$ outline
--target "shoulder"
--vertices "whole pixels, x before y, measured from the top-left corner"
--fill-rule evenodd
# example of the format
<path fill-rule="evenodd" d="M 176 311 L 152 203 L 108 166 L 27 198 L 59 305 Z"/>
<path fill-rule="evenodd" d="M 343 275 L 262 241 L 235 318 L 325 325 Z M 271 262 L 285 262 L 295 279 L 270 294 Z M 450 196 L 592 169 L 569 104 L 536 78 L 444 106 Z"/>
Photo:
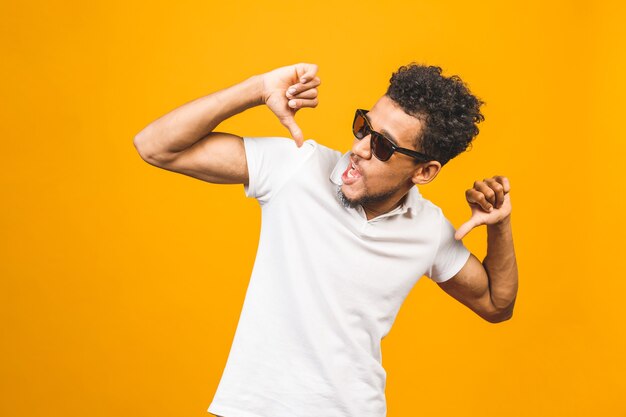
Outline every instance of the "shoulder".
<path fill-rule="evenodd" d="M 315 165 L 319 167 L 323 171 L 332 170 L 341 158 L 343 154 L 339 151 L 324 145 L 312 139 L 308 139 L 303 142 L 302 148 L 308 146 L 310 150 L 309 154 L 311 159 L 315 161 Z"/>
<path fill-rule="evenodd" d="M 265 169 L 278 170 L 289 169 L 290 166 L 298 165 L 303 161 L 307 160 L 315 151 L 317 147 L 317 143 L 312 140 L 305 141 L 301 147 L 298 147 L 295 141 L 290 138 L 278 136 L 256 137 L 244 136 L 243 139 L 246 156 L 250 165 Z"/>
<path fill-rule="evenodd" d="M 445 217 L 441 208 L 430 200 L 426 198 L 419 194 L 418 197 L 419 206 L 421 207 L 421 216 L 427 216 L 431 221 L 435 220 L 440 221 Z"/>
<path fill-rule="evenodd" d="M 253 171 L 273 173 L 281 177 L 287 173 L 291 173 L 306 166 L 311 170 L 331 171 L 341 157 L 341 152 L 321 144 L 313 139 L 308 139 L 303 142 L 302 146 L 298 147 L 295 141 L 291 138 L 279 136 L 255 137 L 244 136 L 243 140 L 249 169 Z"/>
<path fill-rule="evenodd" d="M 343 154 L 339 151 L 319 143 L 313 139 L 307 139 L 304 143 L 314 148 L 319 157 L 325 159 L 337 161 Z"/>
<path fill-rule="evenodd" d="M 309 139 L 303 142 L 302 147 L 298 147 L 295 141 L 290 138 L 279 136 L 243 136 L 244 144 L 252 146 L 270 148 L 275 148 L 279 150 L 295 152 L 308 151 L 316 148 L 319 145 L 313 139 Z"/>

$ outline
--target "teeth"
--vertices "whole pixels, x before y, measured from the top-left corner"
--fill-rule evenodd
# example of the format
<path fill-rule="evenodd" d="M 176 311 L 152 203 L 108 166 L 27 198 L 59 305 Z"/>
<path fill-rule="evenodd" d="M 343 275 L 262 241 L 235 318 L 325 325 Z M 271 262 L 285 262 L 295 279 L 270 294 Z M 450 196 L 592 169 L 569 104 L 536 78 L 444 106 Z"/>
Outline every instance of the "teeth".
<path fill-rule="evenodd" d="M 354 162 L 350 161 L 350 169 L 347 174 L 348 177 L 351 178 L 357 178 L 358 176 L 358 171 Z"/>
<path fill-rule="evenodd" d="M 358 172 L 354 166 L 355 165 L 351 165 L 351 169 L 350 170 L 349 169 L 347 174 L 349 178 L 356 178 Z"/>

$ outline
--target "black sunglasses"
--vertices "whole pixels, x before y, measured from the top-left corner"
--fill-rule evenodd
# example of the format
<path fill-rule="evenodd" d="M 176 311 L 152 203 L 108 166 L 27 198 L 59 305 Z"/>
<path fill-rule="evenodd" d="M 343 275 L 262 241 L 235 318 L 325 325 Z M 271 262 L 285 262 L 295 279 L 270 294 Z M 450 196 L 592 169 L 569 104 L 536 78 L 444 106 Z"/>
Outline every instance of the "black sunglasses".
<path fill-rule="evenodd" d="M 387 161 L 396 151 L 424 162 L 436 159 L 425 154 L 412 150 L 396 146 L 393 142 L 382 134 L 373 130 L 373 129 L 365 115 L 370 110 L 357 109 L 353 123 L 353 133 L 356 138 L 360 140 L 367 136 L 369 134 L 371 134 L 371 148 L 375 157 L 382 161 Z"/>

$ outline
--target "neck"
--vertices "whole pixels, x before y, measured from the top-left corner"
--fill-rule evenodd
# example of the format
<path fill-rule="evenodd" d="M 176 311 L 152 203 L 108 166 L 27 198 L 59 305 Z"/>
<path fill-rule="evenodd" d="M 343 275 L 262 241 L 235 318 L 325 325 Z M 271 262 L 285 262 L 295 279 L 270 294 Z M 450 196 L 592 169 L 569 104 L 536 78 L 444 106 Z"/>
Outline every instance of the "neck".
<path fill-rule="evenodd" d="M 371 219 L 391 211 L 402 204 L 406 200 L 408 193 L 396 200 L 389 200 L 380 204 L 376 205 L 361 205 L 365 212 L 367 220 L 371 220 Z"/>

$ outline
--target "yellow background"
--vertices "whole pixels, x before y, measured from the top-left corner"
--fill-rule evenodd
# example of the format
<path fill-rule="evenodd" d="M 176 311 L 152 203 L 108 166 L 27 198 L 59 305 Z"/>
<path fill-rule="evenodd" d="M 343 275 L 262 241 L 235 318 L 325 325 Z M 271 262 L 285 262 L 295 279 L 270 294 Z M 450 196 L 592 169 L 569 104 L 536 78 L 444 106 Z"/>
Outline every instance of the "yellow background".
<path fill-rule="evenodd" d="M 625 85 L 624 3 L 566 1 L 484 2 L 446 1 L 270 2 L 20 2 L 9 0 L 0 17 L 1 42 L 0 285 L 0 416 L 206 416 L 232 341 L 255 256 L 260 222 L 258 203 L 244 196 L 243 185 L 214 185 L 150 166 L 141 159 L 133 146 L 133 136 L 154 119 L 180 105 L 276 67 L 301 62 L 316 62 L 322 82 L 319 107 L 299 111 L 296 118 L 306 137 L 345 152 L 353 141 L 349 127 L 356 107 L 368 108 L 384 93 L 393 70 L 412 61 L 442 66 L 445 75 L 459 74 L 484 101 L 485 120 L 471 150 L 454 159 L 422 193 L 438 205 L 457 228 L 470 216 L 463 191 L 487 176 L 506 175 L 511 180 L 512 222 L 520 275 L 519 294 L 513 319 L 499 324 L 488 324 L 423 277 L 411 292 L 383 346 L 389 416 L 625 416 L 626 368 L 624 252 Z M 267 108 L 255 107 L 222 123 L 217 129 L 246 136 L 290 135 Z M 463 238 L 467 247 L 482 260 L 487 250 L 484 225 Z"/>

